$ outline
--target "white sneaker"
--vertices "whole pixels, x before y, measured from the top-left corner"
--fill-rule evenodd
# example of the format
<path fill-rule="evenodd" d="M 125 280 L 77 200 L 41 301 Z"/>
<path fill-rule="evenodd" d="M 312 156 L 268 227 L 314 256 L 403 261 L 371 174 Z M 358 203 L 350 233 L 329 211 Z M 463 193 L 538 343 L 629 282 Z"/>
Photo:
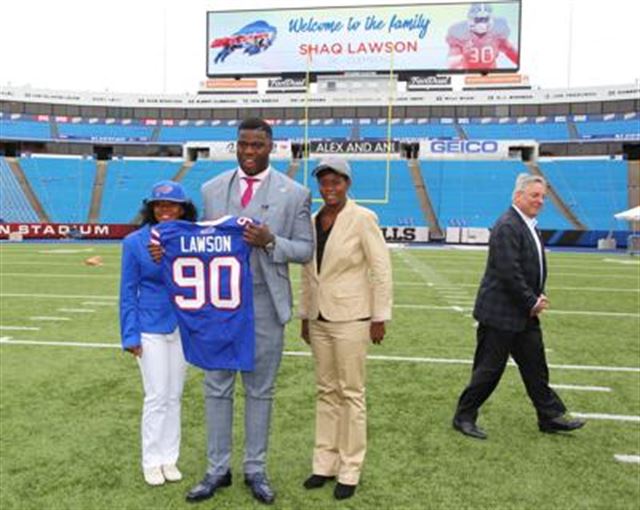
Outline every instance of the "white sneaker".
<path fill-rule="evenodd" d="M 162 473 L 167 482 L 176 482 L 182 480 L 182 474 L 179 470 L 175 464 L 168 464 L 166 465 L 162 465 Z"/>
<path fill-rule="evenodd" d="M 162 471 L 160 467 L 154 467 L 153 468 L 149 468 L 143 470 L 145 482 L 149 485 L 154 486 L 159 486 L 165 484 L 165 478 Z"/>

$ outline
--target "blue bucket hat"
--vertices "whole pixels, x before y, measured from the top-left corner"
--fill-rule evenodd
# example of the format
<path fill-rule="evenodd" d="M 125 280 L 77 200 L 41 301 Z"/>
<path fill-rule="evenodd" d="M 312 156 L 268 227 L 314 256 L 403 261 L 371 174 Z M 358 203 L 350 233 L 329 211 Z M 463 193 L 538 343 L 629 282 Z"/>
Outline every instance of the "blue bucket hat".
<path fill-rule="evenodd" d="M 151 194 L 146 200 L 147 203 L 158 201 L 167 201 L 179 203 L 184 203 L 189 201 L 182 185 L 174 181 L 168 180 L 158 181 L 153 187 Z"/>

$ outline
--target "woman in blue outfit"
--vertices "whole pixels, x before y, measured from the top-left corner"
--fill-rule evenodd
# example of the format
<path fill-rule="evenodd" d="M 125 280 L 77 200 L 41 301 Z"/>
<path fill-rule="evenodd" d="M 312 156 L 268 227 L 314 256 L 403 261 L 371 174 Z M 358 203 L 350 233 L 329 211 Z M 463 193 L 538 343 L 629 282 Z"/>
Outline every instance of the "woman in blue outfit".
<path fill-rule="evenodd" d="M 145 481 L 152 486 L 161 485 L 168 481 L 180 481 L 182 476 L 176 465 L 179 456 L 180 442 L 180 408 L 186 368 L 176 319 L 169 296 L 163 284 L 160 265 L 153 262 L 147 248 L 150 238 L 150 226 L 160 222 L 179 219 L 196 221 L 197 211 L 180 184 L 172 181 L 160 181 L 153 186 L 151 196 L 143 202 L 141 227 L 126 237 L 123 242 L 120 295 L 120 316 L 121 336 L 123 348 L 135 356 L 140 367 L 144 390 L 144 398 L 141 427 L 142 445 L 142 465 Z"/>

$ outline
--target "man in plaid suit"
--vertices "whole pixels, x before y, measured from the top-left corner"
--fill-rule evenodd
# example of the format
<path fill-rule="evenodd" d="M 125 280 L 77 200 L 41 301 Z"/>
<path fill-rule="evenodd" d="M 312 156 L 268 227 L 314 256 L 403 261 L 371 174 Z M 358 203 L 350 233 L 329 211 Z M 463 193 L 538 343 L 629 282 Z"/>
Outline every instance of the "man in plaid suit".
<path fill-rule="evenodd" d="M 476 299 L 474 315 L 478 322 L 477 343 L 470 383 L 460 395 L 452 426 L 465 435 L 479 439 L 486 439 L 486 433 L 476 425 L 479 407 L 487 400 L 498 384 L 511 354 L 517 364 L 528 394 L 537 412 L 539 429 L 543 432 L 569 431 L 583 427 L 584 421 L 564 417 L 566 408 L 559 396 L 549 387 L 549 378 L 539 317 L 548 306 L 548 300 L 544 292 L 547 269 L 542 240 L 536 226 L 536 217 L 543 206 L 547 184 L 541 176 L 519 174 L 514 189 L 512 206 L 498 219 L 491 232 L 487 265 Z"/>

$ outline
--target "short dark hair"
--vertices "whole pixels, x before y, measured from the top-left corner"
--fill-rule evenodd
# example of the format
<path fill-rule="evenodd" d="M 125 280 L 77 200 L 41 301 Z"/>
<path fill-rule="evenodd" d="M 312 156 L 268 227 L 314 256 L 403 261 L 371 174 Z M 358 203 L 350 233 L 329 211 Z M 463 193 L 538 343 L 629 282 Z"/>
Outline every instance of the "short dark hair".
<path fill-rule="evenodd" d="M 154 225 L 158 223 L 153 212 L 153 201 L 144 200 L 140 213 L 142 220 L 139 226 L 143 226 L 147 224 Z M 180 219 L 186 221 L 193 222 L 197 221 L 197 209 L 191 201 L 178 203 L 182 206 L 183 214 Z"/>
<path fill-rule="evenodd" d="M 248 118 L 243 120 L 238 127 L 238 134 L 243 130 L 257 130 L 265 132 L 268 138 L 271 139 L 273 138 L 272 128 L 267 122 L 259 118 L 256 117 L 252 118 Z"/>

